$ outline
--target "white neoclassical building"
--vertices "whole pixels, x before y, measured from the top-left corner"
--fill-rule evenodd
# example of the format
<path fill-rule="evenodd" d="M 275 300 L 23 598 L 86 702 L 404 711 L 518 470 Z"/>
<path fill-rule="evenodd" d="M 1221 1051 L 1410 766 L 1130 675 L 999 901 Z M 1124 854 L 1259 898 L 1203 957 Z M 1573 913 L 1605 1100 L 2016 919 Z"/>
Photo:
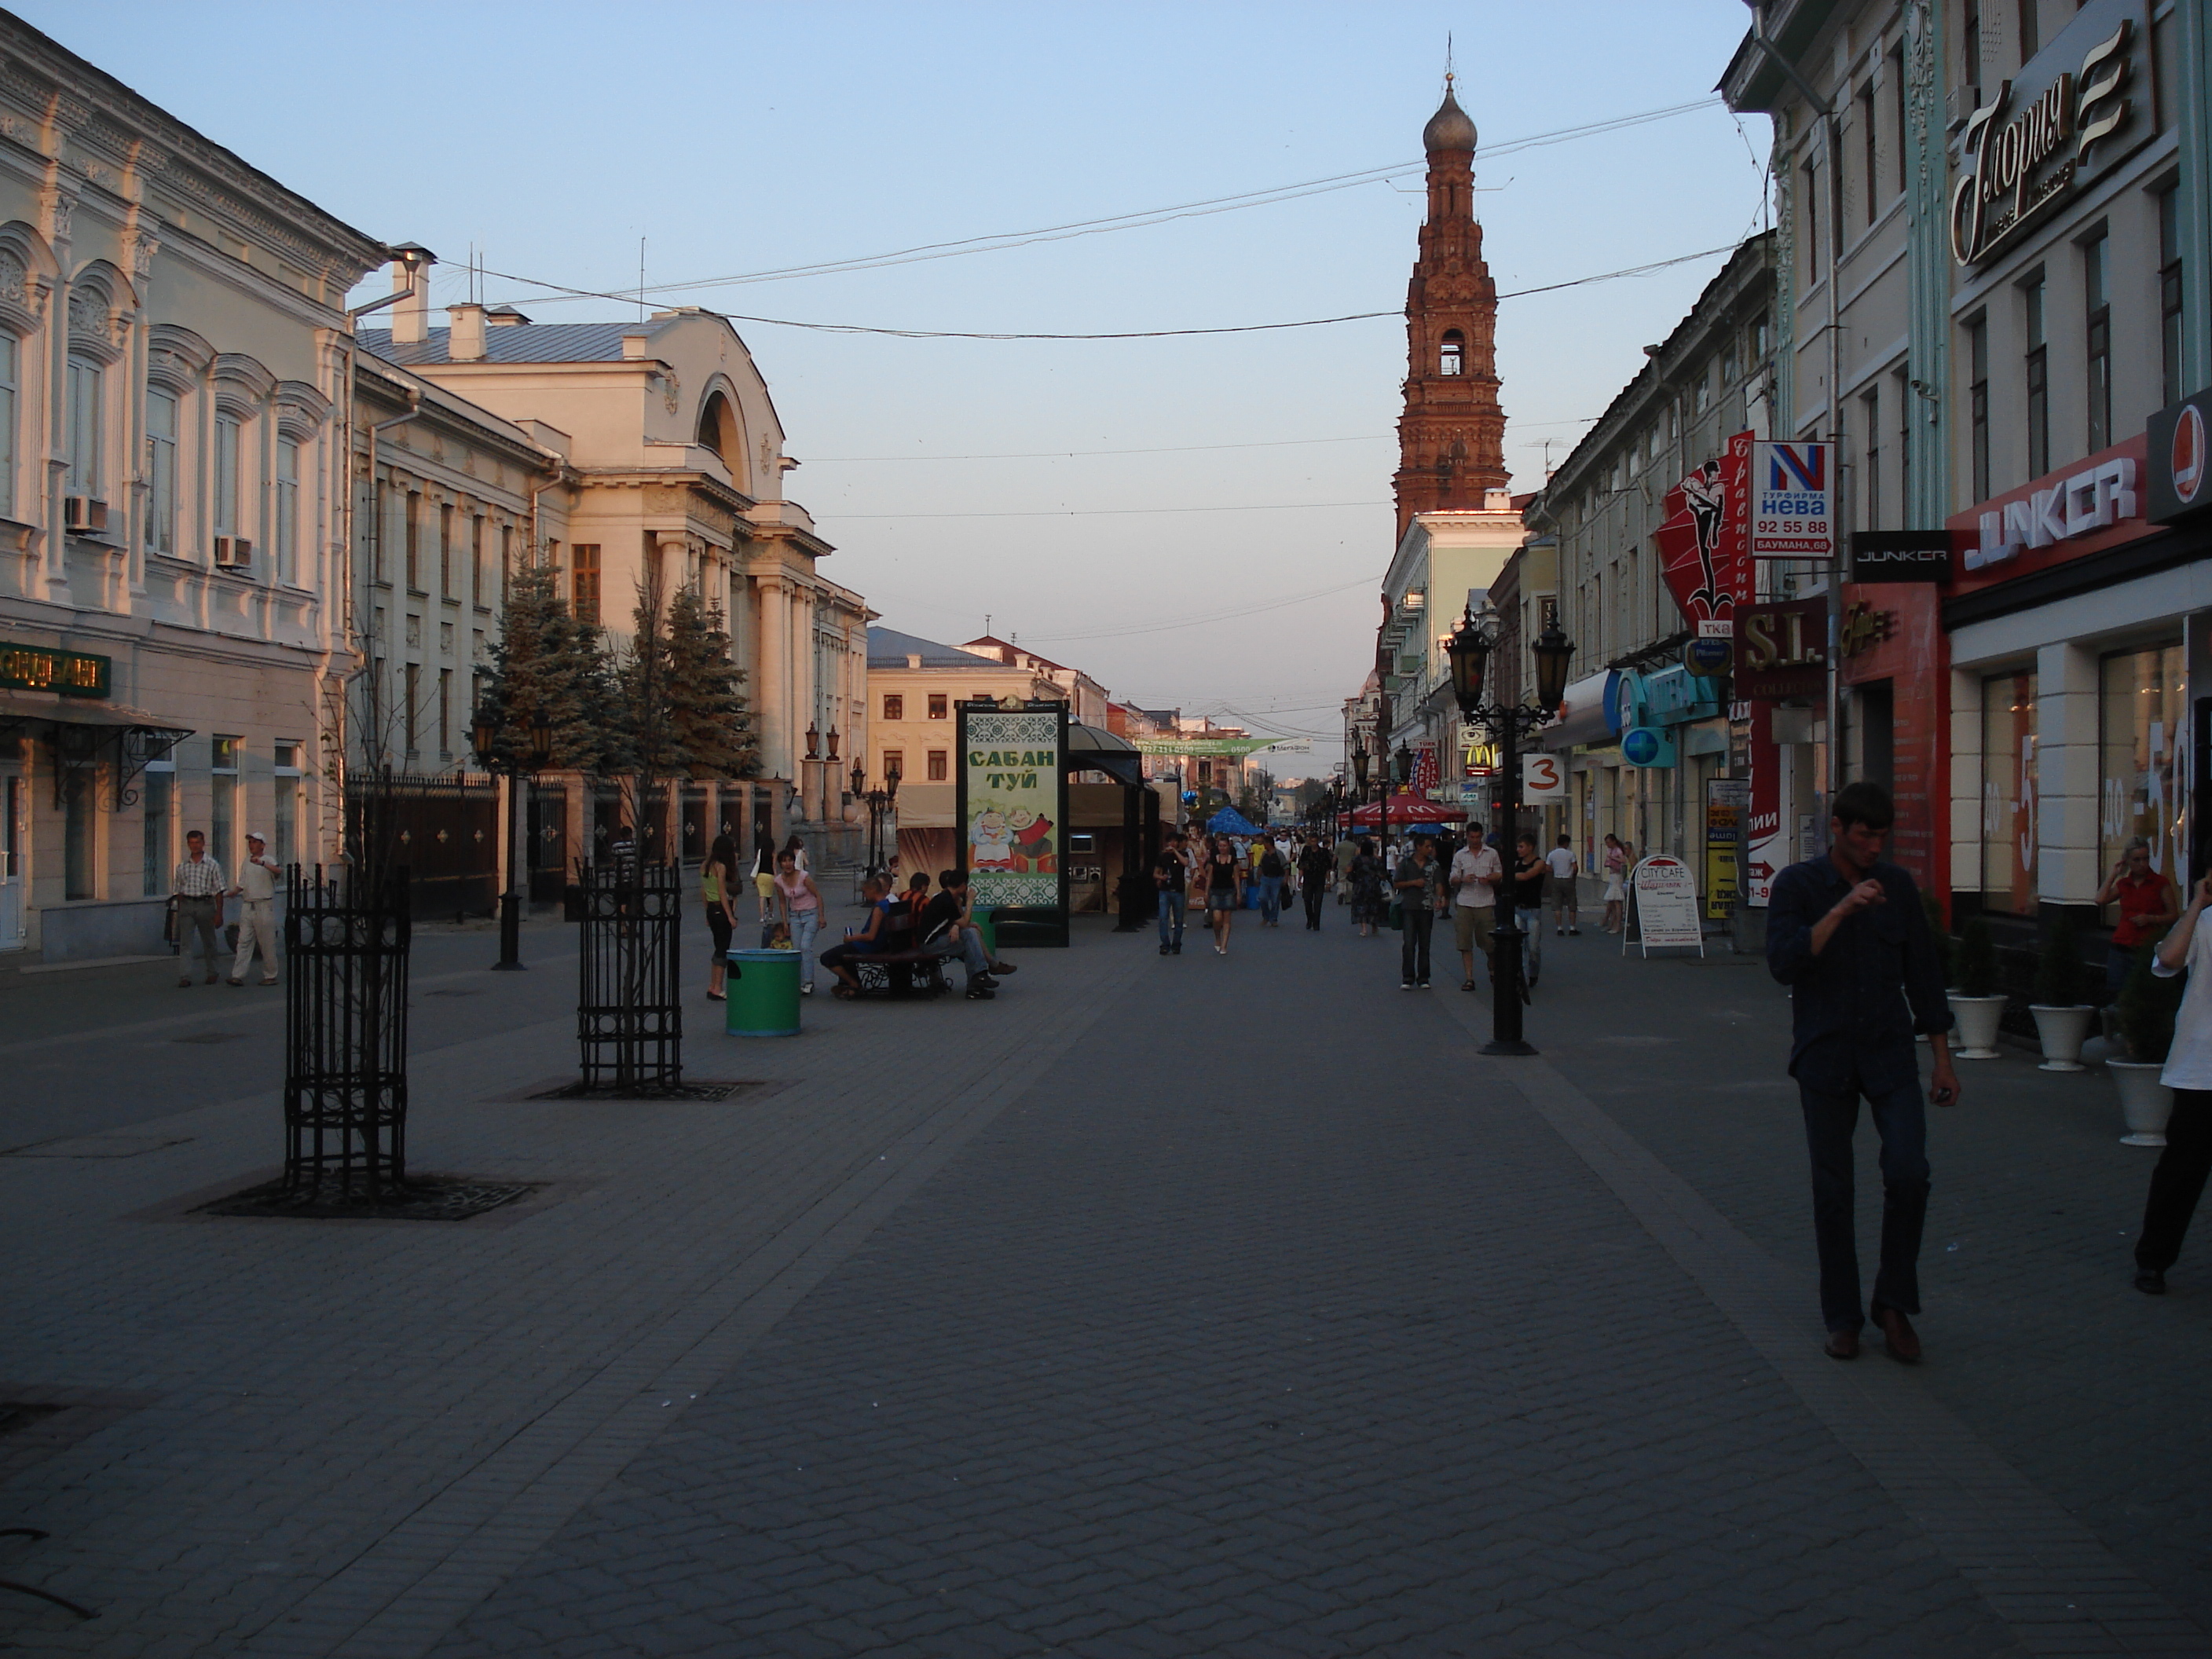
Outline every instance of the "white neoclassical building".
<path fill-rule="evenodd" d="M 688 843 L 719 823 L 744 839 L 757 824 L 843 841 L 855 813 L 840 781 L 866 745 L 866 605 L 859 595 L 822 575 L 819 562 L 833 550 L 782 485 L 793 461 L 765 380 L 726 319 L 695 308 L 661 312 L 637 323 L 538 324 L 510 307 L 451 307 L 446 327 L 430 327 L 423 250 L 406 248 L 393 266 L 393 287 L 415 292 L 394 308 L 392 328 L 362 333 L 364 349 L 511 423 L 543 447 L 559 477 L 544 496 L 566 531 L 539 535 L 535 556 L 558 568 L 572 611 L 624 640 L 641 592 L 689 586 L 723 610 L 748 687 L 762 776 L 743 786 L 701 786 L 678 831 Z M 614 804 L 603 799 L 564 830 L 589 848 L 612 828 Z"/>
<path fill-rule="evenodd" d="M 313 860 L 333 842 L 335 687 L 350 666 L 343 617 L 348 291 L 387 251 L 9 15 L 0 21 L 0 962 L 103 959 L 160 951 L 161 913 L 185 829 L 202 829 L 230 868 L 247 829 L 258 829 L 283 856 Z"/>

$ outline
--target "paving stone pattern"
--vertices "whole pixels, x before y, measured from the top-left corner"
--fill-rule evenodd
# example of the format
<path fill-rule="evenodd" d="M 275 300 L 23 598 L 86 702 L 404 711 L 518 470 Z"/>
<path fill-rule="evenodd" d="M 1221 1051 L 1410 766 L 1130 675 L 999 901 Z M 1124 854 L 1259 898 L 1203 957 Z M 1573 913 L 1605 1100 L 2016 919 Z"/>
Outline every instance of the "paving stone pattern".
<path fill-rule="evenodd" d="M 47 1062 L 21 1100 L 0 1084 L 0 1148 L 76 1132 L 144 1137 L 131 1157 L 0 1158 L 0 1378 L 127 1406 L 0 1483 L 0 1522 L 51 1528 L 47 1543 L 0 1542 L 0 1571 L 101 1607 L 98 1624 L 0 1597 L 0 1647 L 95 1654 L 1684 1654 L 2209 1652 L 2206 1370 L 2212 1252 L 2186 1257 L 2162 1304 L 2126 1291 L 2124 1253 L 2148 1159 L 2120 1146 L 2106 1079 L 2051 1079 L 2011 1058 L 1970 1073 L 1970 1103 L 1938 1119 L 1923 1368 L 1818 1361 L 1802 1147 L 1778 1061 L 1787 1006 L 1754 966 L 1623 963 L 1601 936 L 1552 940 L 1530 1028 L 1547 1057 L 1517 1076 L 1474 1056 L 1487 1005 L 1450 990 L 1399 994 L 1394 940 L 1358 941 L 1333 908 L 1322 936 L 1241 925 L 1229 959 L 1085 929 L 1068 952 L 1031 951 L 996 1003 L 808 1007 L 809 1036 L 790 1044 L 704 1040 L 705 1071 L 783 1085 L 738 1102 L 625 1106 L 501 1099 L 560 1070 L 572 1042 L 567 972 L 444 981 L 482 994 L 417 1026 L 414 1148 L 424 1167 L 552 1185 L 513 1220 L 445 1224 L 154 1219 L 274 1163 L 274 1096 L 114 1091 L 138 1048 L 226 1023 L 131 998 L 76 1071 L 0 996 L 0 1054 Z M 2052 1561 L 2100 1598 L 2090 1614 L 2019 1582 L 2016 1559 Z"/>

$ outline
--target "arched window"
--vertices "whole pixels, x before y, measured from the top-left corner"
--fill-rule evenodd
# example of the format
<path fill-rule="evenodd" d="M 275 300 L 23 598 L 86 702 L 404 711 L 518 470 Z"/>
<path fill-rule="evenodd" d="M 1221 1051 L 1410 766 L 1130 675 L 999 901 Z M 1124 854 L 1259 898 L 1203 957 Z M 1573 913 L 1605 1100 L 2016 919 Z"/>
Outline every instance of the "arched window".
<path fill-rule="evenodd" d="M 1458 376 L 1463 373 L 1464 350 L 1464 337 L 1458 330 L 1450 330 L 1443 335 L 1441 344 L 1439 374 L 1444 376 Z"/>
<path fill-rule="evenodd" d="M 726 397 L 719 390 L 710 393 L 702 404 L 695 442 L 714 452 L 730 470 L 734 478 L 743 482 L 744 457 L 742 429 Z"/>

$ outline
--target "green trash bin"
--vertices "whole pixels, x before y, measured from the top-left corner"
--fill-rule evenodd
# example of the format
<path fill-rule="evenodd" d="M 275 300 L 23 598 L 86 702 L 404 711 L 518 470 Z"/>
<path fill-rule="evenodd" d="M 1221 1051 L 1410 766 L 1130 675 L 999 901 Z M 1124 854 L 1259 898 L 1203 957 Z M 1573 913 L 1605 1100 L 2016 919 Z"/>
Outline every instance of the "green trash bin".
<path fill-rule="evenodd" d="M 972 912 L 972 918 L 980 932 L 990 960 L 998 961 L 998 945 L 995 925 L 995 909 L 985 908 Z"/>
<path fill-rule="evenodd" d="M 732 949 L 726 955 L 731 969 L 726 981 L 726 1034 L 737 1036 L 779 1037 L 800 1034 L 800 953 L 796 951 L 768 949 Z"/>

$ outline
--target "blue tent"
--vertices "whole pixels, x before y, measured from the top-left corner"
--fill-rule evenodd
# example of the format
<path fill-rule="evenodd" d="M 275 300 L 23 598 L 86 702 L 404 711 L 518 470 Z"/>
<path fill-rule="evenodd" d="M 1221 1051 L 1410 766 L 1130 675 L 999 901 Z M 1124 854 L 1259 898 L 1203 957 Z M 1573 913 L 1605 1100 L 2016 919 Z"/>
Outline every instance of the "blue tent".
<path fill-rule="evenodd" d="M 1261 833 L 1259 829 L 1232 807 L 1224 807 L 1209 820 L 1206 827 L 1209 833 L 1249 836 Z"/>

